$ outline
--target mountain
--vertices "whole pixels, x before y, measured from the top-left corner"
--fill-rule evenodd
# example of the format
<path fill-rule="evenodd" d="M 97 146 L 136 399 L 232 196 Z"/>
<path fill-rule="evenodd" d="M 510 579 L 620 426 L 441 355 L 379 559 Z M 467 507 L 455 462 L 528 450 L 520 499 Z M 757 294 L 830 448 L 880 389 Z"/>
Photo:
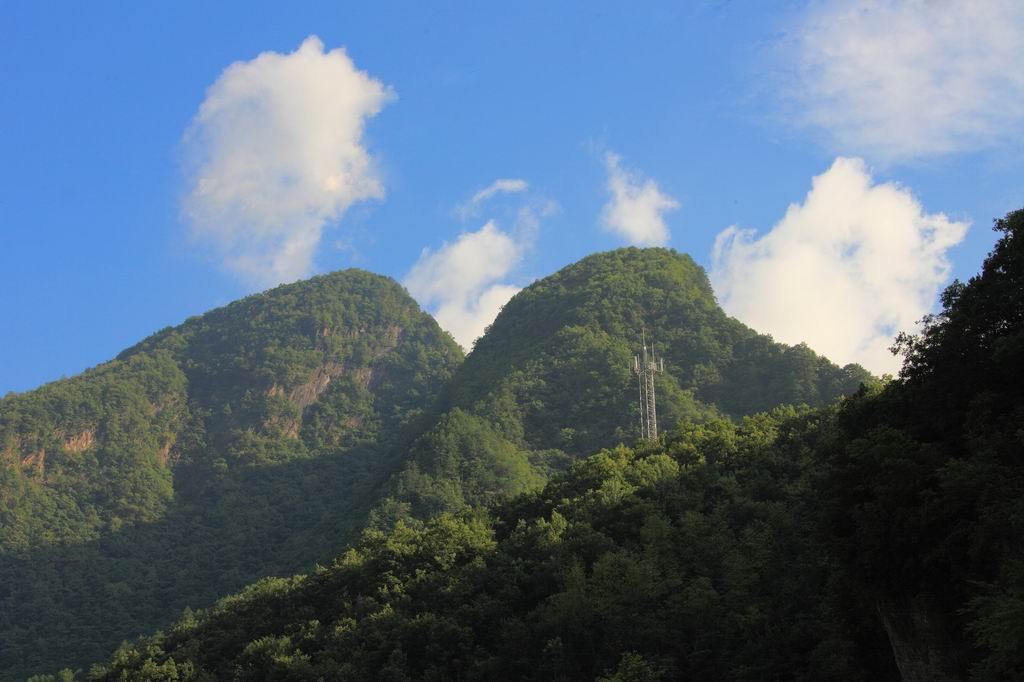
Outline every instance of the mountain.
<path fill-rule="evenodd" d="M 201 607 L 266 575 L 289 575 L 335 555 L 366 526 L 385 532 L 448 512 L 496 509 L 517 495 L 535 491 L 583 456 L 639 437 L 634 358 L 642 329 L 666 365 L 657 382 L 661 426 L 726 422 L 784 403 L 822 406 L 872 380 L 860 366 L 838 367 L 806 347 L 781 345 L 729 317 L 718 307 L 706 275 L 690 258 L 667 249 L 622 249 L 589 257 L 527 287 L 509 302 L 465 361 L 454 343 L 393 281 L 354 269 L 275 289 L 164 330 L 92 371 L 0 402 L 4 468 L 0 480 L 0 667 L 20 674 L 98 660 L 123 639 L 170 624 L 186 606 Z"/>
<path fill-rule="evenodd" d="M 186 606 L 205 604 L 267 574 L 290 574 L 339 551 L 359 527 L 372 500 L 366 497 L 405 432 L 415 430 L 463 355 L 458 347 L 394 280 L 352 269 L 254 295 L 158 333 L 106 363 L 79 376 L 0 400 L 0 669 L 12 680 L 37 670 L 98 661 L 123 639 L 170 624 Z"/>
<path fill-rule="evenodd" d="M 642 329 L 664 361 L 666 372 L 660 379 L 659 409 L 670 426 L 694 409 L 704 412 L 712 405 L 715 412 L 735 417 L 766 410 L 780 404 L 826 405 L 839 395 L 853 391 L 871 375 L 855 364 L 841 369 L 803 345 L 791 347 L 776 343 L 726 315 L 718 305 L 706 274 L 690 257 L 668 249 L 626 248 L 590 256 L 528 286 L 507 304 L 452 380 L 451 403 L 464 407 L 507 388 L 518 394 L 530 393 L 523 415 L 526 442 L 534 446 L 556 442 L 566 427 L 576 431 L 565 442 L 569 451 L 586 452 L 607 443 L 618 432 L 633 435 L 637 420 L 630 417 L 635 379 L 631 373 L 633 355 L 639 351 Z"/>
<path fill-rule="evenodd" d="M 637 379 L 631 370 L 644 333 L 666 365 L 657 382 L 657 410 L 663 429 L 682 421 L 699 422 L 720 416 L 737 418 L 785 404 L 822 406 L 874 379 L 860 365 L 837 366 L 806 347 L 779 344 L 725 314 L 717 304 L 705 272 L 689 257 L 670 250 L 628 248 L 592 255 L 528 286 L 510 300 L 445 388 L 442 400 L 446 413 L 412 448 L 407 461 L 393 479 L 391 503 L 379 512 L 388 519 L 402 514 L 401 504 L 421 518 L 465 505 L 487 505 L 534 487 L 574 459 L 618 443 L 634 441 L 640 435 Z"/>
<path fill-rule="evenodd" d="M 169 630 L 122 646 L 108 662 L 91 670 L 90 680 L 175 679 L 202 682 L 221 679 L 592 680 L 607 682 L 678 680 L 1008 680 L 1024 678 L 1024 466 L 1024 388 L 1024 209 L 995 224 L 1002 234 L 979 275 L 945 290 L 942 312 L 926 319 L 921 334 L 899 336 L 905 362 L 899 377 L 824 408 L 780 408 L 738 421 L 712 415 L 700 423 L 681 421 L 659 440 L 612 448 L 576 461 L 539 488 L 500 503 L 488 513 L 469 507 L 427 519 L 398 518 L 388 530 L 370 528 L 330 565 L 287 579 L 265 579 L 199 613 L 188 613 Z M 438 446 L 455 441 L 442 435 L 485 420 L 453 407 L 436 436 Z"/>

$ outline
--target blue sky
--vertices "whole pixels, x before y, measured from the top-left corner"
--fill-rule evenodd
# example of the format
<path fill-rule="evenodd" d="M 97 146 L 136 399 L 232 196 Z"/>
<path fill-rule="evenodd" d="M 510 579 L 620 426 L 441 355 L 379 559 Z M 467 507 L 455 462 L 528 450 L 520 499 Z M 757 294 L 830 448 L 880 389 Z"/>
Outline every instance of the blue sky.
<path fill-rule="evenodd" d="M 284 280 L 354 266 L 394 276 L 465 343 L 516 289 L 590 253 L 629 244 L 663 244 L 689 254 L 710 270 L 725 308 L 751 325 L 792 343 L 804 339 L 839 362 L 860 361 L 879 372 L 891 369 L 880 350 L 891 333 L 927 312 L 943 282 L 975 273 L 994 240 L 990 221 L 1024 204 L 1020 139 L 1024 81 L 1014 59 L 1024 44 L 1024 18 L 1017 2 L 708 2 L 691 3 L 237 3 L 5 2 L 0 9 L 0 131 L 0 273 L 6 292 L 0 339 L 0 395 L 78 373 L 161 328 Z M 471 199 L 500 179 L 508 182 L 473 206 Z M 262 213 L 253 196 L 272 200 Z"/>

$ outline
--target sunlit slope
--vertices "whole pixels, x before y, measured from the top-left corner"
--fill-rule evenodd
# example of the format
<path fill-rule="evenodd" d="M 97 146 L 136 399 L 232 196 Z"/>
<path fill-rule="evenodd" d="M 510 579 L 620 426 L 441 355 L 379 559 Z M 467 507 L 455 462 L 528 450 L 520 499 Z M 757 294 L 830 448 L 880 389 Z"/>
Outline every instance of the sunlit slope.
<path fill-rule="evenodd" d="M 415 516 L 469 504 L 486 504 L 534 486 L 575 457 L 623 442 L 631 442 L 639 436 L 637 377 L 632 373 L 633 355 L 639 352 L 642 331 L 665 363 L 665 372 L 657 377 L 657 411 L 662 428 L 674 427 L 680 420 L 700 422 L 716 416 L 738 417 L 786 404 L 824 406 L 842 394 L 854 392 L 871 375 L 857 364 L 840 368 L 804 345 L 785 346 L 727 316 L 717 304 L 705 272 L 688 256 L 666 249 L 629 248 L 592 255 L 532 284 L 511 299 L 454 375 L 444 395 L 448 412 L 411 450 L 407 464 L 396 477 L 394 500 L 409 504 Z M 404 513 L 392 507 L 387 514 Z"/>
<path fill-rule="evenodd" d="M 158 333 L 93 371 L 0 400 L 0 668 L 14 678 L 31 671 L 96 660 L 123 639 L 169 623 L 186 605 L 199 606 L 264 575 L 295 572 L 338 550 L 362 523 L 378 473 L 397 439 L 419 419 L 462 358 L 461 350 L 394 280 L 350 269 L 252 296 Z"/>

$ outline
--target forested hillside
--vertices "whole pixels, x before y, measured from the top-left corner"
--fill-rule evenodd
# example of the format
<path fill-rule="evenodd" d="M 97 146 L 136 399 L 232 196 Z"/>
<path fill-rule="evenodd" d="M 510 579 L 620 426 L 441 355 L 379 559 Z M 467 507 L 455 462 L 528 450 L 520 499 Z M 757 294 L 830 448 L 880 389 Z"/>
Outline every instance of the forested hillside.
<path fill-rule="evenodd" d="M 162 331 L 94 371 L 0 402 L 6 462 L 0 493 L 5 501 L 0 578 L 0 664 L 17 675 L 100 659 L 122 640 L 165 626 L 186 607 L 203 607 L 245 584 L 269 575 L 287 575 L 329 559 L 366 527 L 385 532 L 445 513 L 464 514 L 499 507 L 517 495 L 536 491 L 582 456 L 637 439 L 638 412 L 632 360 L 643 328 L 667 364 L 658 384 L 659 415 L 663 426 L 722 424 L 783 403 L 820 407 L 874 379 L 859 366 L 838 367 L 804 346 L 786 347 L 728 317 L 717 305 L 705 273 L 689 257 L 664 249 L 624 249 L 592 256 L 530 286 L 512 299 L 464 363 L 457 347 L 397 284 L 368 273 L 351 270 L 275 289 Z"/>
<path fill-rule="evenodd" d="M 449 412 L 413 448 L 404 469 L 394 479 L 391 499 L 421 517 L 467 505 L 487 505 L 532 487 L 576 458 L 638 437 L 637 379 L 632 373 L 633 356 L 640 350 L 642 329 L 665 362 L 665 373 L 658 377 L 657 399 L 659 422 L 671 427 L 681 420 L 698 423 L 717 417 L 737 418 L 783 404 L 824 406 L 873 378 L 858 364 L 840 368 L 803 345 L 787 347 L 727 316 L 717 304 L 705 272 L 689 257 L 667 249 L 628 248 L 593 255 L 531 285 L 512 298 L 474 348 L 443 393 Z M 406 511 L 393 504 L 382 511 L 389 519 Z"/>
<path fill-rule="evenodd" d="M 831 679 L 868 681 L 893 677 L 894 668 L 883 632 L 858 640 L 856 616 L 832 580 L 830 561 L 818 536 L 811 487 L 812 453 L 827 415 L 789 409 L 735 423 L 718 420 L 672 433 L 663 444 L 608 450 L 580 461 L 541 490 L 517 499 L 494 514 L 439 515 L 425 523 L 400 523 L 389 532 L 367 531 L 353 549 L 305 576 L 261 581 L 201 614 L 191 614 L 165 633 L 119 649 L 110 663 L 93 670 L 91 679 L 489 680 Z"/>
<path fill-rule="evenodd" d="M 425 520 L 400 519 L 388 530 L 371 529 L 330 565 L 293 578 L 264 580 L 198 614 L 191 612 L 167 631 L 125 646 L 88 676 L 94 680 L 346 679 L 499 680 L 595 679 L 608 681 L 805 679 L 810 680 L 1007 680 L 1024 678 L 1024 388 L 1024 210 L 997 222 L 1000 240 L 977 277 L 946 289 L 943 312 L 928 320 L 920 336 L 899 338 L 906 365 L 898 378 L 826 409 L 784 408 L 741 420 L 684 421 L 659 441 L 605 450 L 573 464 L 540 489 L 517 497 L 489 512 L 478 507 Z"/>
<path fill-rule="evenodd" d="M 1024 355 L 1024 209 L 995 222 L 1000 238 L 979 274 L 965 283 L 956 282 L 944 292 L 942 313 L 928 319 L 920 336 L 900 336 L 898 347 L 906 358 L 901 376 L 876 398 L 852 400 L 841 413 L 838 440 L 823 452 L 828 469 L 822 481 L 826 512 L 835 552 L 859 584 L 865 599 L 879 614 L 904 675 L 909 679 L 1024 679 Z"/>
<path fill-rule="evenodd" d="M 4 679 L 19 679 L 33 671 L 96 661 L 124 639 L 169 623 L 187 606 L 205 604 L 264 575 L 292 573 L 340 550 L 358 529 L 372 500 L 368 497 L 396 442 L 417 425 L 463 353 L 393 280 L 352 269 L 253 296 L 161 332 L 83 375 L 0 400 L 0 670 Z"/>

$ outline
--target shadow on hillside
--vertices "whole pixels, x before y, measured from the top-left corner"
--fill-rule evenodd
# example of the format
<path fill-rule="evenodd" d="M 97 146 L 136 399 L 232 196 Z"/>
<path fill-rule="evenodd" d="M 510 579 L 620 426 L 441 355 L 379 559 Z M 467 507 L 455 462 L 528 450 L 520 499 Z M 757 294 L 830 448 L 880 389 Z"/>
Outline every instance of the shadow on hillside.
<path fill-rule="evenodd" d="M 53 672 L 64 667 L 81 668 L 106 660 L 121 642 L 172 624 L 186 607 L 202 608 L 264 576 L 302 573 L 318 561 L 329 562 L 359 530 L 372 503 L 371 490 L 385 462 L 378 450 L 291 461 L 280 465 L 241 468 L 203 482 L 198 491 L 177 497 L 159 522 L 133 526 L 86 543 L 0 555 L 0 680 L 21 680 L 34 673 Z"/>

